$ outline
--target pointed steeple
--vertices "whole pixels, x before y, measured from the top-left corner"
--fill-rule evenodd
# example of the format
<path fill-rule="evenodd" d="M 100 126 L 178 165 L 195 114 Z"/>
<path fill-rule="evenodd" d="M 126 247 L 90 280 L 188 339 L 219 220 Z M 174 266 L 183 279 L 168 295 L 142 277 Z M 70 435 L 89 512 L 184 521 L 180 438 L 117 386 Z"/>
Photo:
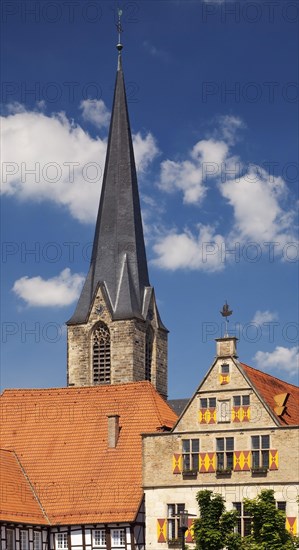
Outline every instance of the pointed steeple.
<path fill-rule="evenodd" d="M 122 46 L 119 41 L 117 48 L 119 52 L 118 59 L 118 65 L 108 143 L 101 196 L 95 232 L 90 268 L 74 314 L 67 324 L 80 324 L 86 322 L 89 313 L 99 284 L 104 285 L 110 304 L 112 319 L 129 319 L 135 317 L 143 318 L 143 303 L 146 290 L 150 285 L 149 280 L 141 216 L 135 161 L 128 112 L 124 79 L 121 60 L 121 52 Z"/>

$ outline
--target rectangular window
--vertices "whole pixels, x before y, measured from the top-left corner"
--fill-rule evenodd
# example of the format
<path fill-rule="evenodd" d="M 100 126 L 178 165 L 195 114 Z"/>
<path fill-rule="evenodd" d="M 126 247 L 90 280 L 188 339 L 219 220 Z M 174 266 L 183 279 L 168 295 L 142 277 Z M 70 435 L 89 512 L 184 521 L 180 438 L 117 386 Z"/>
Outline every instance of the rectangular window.
<path fill-rule="evenodd" d="M 237 407 L 238 406 L 249 406 L 250 404 L 250 395 L 242 395 L 240 396 L 234 396 L 233 399 L 233 406 Z"/>
<path fill-rule="evenodd" d="M 222 400 L 218 402 L 217 418 L 218 422 L 230 422 L 231 418 L 231 411 L 230 400 Z"/>
<path fill-rule="evenodd" d="M 234 502 L 233 505 L 234 509 L 236 509 L 238 513 L 238 517 L 237 515 L 238 520 L 236 528 L 236 531 L 243 537 L 247 536 L 251 534 L 251 518 L 249 514 L 246 510 L 246 508 L 242 502 Z"/>
<path fill-rule="evenodd" d="M 42 533 L 39 531 L 34 531 L 33 540 L 33 546 L 34 550 L 42 550 Z"/>
<path fill-rule="evenodd" d="M 197 472 L 199 468 L 199 439 L 182 439 L 183 461 L 183 471 L 188 471 L 192 470 Z"/>
<path fill-rule="evenodd" d="M 277 509 L 284 512 L 285 514 L 286 512 L 286 501 L 277 501 Z"/>
<path fill-rule="evenodd" d="M 221 374 L 229 374 L 229 364 L 224 363 L 224 364 L 221 365 Z"/>
<path fill-rule="evenodd" d="M 20 530 L 20 550 L 29 550 L 28 533 L 28 531 L 22 530 Z"/>
<path fill-rule="evenodd" d="M 93 531 L 93 546 L 96 547 L 106 547 L 106 534 L 105 529 L 98 529 Z"/>
<path fill-rule="evenodd" d="M 234 441 L 234 437 L 227 437 L 225 438 L 216 438 L 216 447 L 217 465 L 216 467 L 217 471 L 226 470 L 233 470 L 233 461 Z"/>
<path fill-rule="evenodd" d="M 15 534 L 13 529 L 6 529 L 6 540 L 7 538 L 6 546 L 7 550 L 15 550 Z"/>
<path fill-rule="evenodd" d="M 68 547 L 68 537 L 67 533 L 57 533 L 56 536 L 56 548 L 60 550 L 61 549 L 67 549 Z"/>
<path fill-rule="evenodd" d="M 201 398 L 200 401 L 200 407 L 201 409 L 212 408 L 216 408 L 216 398 L 212 397 L 210 398 Z"/>
<path fill-rule="evenodd" d="M 126 547 L 125 546 L 125 529 L 111 529 L 111 544 L 112 548 Z"/>
<path fill-rule="evenodd" d="M 167 515 L 167 531 L 168 541 L 178 540 L 178 542 L 181 537 L 180 520 L 180 513 L 185 510 L 185 504 L 179 503 L 181 504 L 168 504 L 167 507 L 168 512 Z"/>
<path fill-rule="evenodd" d="M 270 439 L 270 435 L 258 435 L 251 437 L 252 459 L 252 468 L 254 469 L 265 468 L 269 468 L 269 459 Z"/>

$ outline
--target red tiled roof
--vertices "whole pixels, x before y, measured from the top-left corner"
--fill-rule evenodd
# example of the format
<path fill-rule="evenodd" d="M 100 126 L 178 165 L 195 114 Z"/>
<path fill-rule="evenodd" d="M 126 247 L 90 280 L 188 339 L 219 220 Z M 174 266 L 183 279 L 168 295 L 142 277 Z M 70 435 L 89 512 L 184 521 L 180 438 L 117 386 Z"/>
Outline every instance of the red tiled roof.
<path fill-rule="evenodd" d="M 295 386 L 247 365 L 243 363 L 240 363 L 245 373 L 251 382 L 265 402 L 270 408 L 272 412 L 278 420 L 281 425 L 299 425 L 299 387 Z M 276 404 L 274 400 L 274 396 L 284 393 L 288 393 L 289 397 L 286 403 L 286 410 L 280 418 L 274 411 Z"/>
<path fill-rule="evenodd" d="M 34 488 L 51 524 L 61 523 L 65 524 L 121 522 L 134 520 L 142 498 L 142 452 L 141 433 L 155 432 L 162 425 L 172 427 L 177 418 L 175 414 L 149 382 L 137 382 L 125 384 L 88 387 L 33 390 L 5 390 L 1 398 L 2 418 L 1 447 L 15 451 Z M 118 414 L 121 428 L 116 448 L 107 448 L 107 415 Z"/>
<path fill-rule="evenodd" d="M 0 450 L 0 475 L 1 481 L 0 504 L 0 520 L 5 521 L 10 521 L 23 523 L 44 524 L 48 524 L 47 520 L 37 500 L 17 458 L 13 452 L 5 450 Z"/>

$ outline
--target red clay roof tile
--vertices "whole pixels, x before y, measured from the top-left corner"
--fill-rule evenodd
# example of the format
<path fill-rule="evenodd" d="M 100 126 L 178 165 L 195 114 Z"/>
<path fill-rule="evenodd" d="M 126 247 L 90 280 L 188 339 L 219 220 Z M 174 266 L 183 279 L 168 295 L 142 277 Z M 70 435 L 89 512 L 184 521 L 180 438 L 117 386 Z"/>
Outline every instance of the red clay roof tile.
<path fill-rule="evenodd" d="M 258 370 L 243 363 L 240 363 L 245 373 L 251 382 L 277 419 L 281 425 L 299 425 L 299 387 L 296 386 L 281 380 L 273 376 Z M 277 416 L 274 410 L 276 404 L 273 397 L 283 393 L 288 393 L 289 395 L 286 405 L 286 409 L 282 416 Z"/>
<path fill-rule="evenodd" d="M 149 382 L 137 382 L 125 384 L 89 387 L 36 390 L 5 390 L 1 398 L 2 420 L 2 447 L 15 450 L 52 524 L 63 522 L 69 524 L 83 523 L 133 521 L 136 515 L 142 498 L 142 453 L 141 433 L 155 432 L 160 425 L 172 427 L 177 418 L 175 414 Z M 107 444 L 108 414 L 120 414 L 120 433 L 116 448 L 110 449 Z"/>

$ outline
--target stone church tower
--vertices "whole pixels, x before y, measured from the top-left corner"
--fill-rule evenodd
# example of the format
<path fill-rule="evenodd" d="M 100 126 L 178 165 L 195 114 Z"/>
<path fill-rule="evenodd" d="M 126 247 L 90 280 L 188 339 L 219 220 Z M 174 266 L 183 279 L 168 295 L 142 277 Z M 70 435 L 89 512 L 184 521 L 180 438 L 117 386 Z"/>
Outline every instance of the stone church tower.
<path fill-rule="evenodd" d="M 67 364 L 68 386 L 80 386 L 104 384 L 115 384 L 146 380 L 150 380 L 163 397 L 167 396 L 167 331 L 160 318 L 155 299 L 154 289 L 150 286 L 143 233 L 136 171 L 121 59 L 122 45 L 118 44 L 119 58 L 102 189 L 89 271 L 74 314 L 67 323 L 68 335 L 68 355 Z"/>

